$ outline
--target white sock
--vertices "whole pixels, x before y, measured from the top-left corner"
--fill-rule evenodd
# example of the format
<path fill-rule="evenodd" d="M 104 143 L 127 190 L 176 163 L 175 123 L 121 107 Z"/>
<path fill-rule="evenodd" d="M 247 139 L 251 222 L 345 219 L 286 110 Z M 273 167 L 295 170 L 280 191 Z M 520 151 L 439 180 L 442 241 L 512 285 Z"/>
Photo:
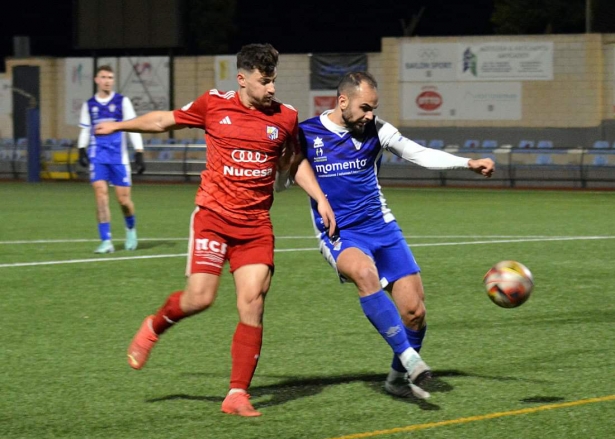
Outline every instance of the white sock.
<path fill-rule="evenodd" d="M 404 379 L 406 375 L 406 372 L 400 372 L 394 369 L 391 369 L 387 377 L 386 381 L 391 382 L 398 381 L 396 380 Z"/>
<path fill-rule="evenodd" d="M 408 372 L 411 372 L 415 366 L 421 359 L 420 355 L 412 348 L 407 348 L 403 353 L 399 355 L 401 362 Z"/>

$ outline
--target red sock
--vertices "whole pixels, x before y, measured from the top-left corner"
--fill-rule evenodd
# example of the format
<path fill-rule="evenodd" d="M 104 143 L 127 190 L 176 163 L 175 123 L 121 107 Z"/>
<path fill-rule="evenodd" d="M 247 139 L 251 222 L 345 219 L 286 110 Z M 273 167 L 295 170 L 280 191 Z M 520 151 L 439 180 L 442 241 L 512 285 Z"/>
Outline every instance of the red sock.
<path fill-rule="evenodd" d="M 183 291 L 178 291 L 171 294 L 164 305 L 157 312 L 153 319 L 152 325 L 154 332 L 158 335 L 163 334 L 166 330 L 186 316 L 180 307 L 180 299 Z"/>
<path fill-rule="evenodd" d="M 250 326 L 239 322 L 236 329 L 231 346 L 232 366 L 231 371 L 230 388 L 235 388 L 247 390 L 250 384 L 257 366 L 262 344 L 262 336 L 263 328 Z"/>

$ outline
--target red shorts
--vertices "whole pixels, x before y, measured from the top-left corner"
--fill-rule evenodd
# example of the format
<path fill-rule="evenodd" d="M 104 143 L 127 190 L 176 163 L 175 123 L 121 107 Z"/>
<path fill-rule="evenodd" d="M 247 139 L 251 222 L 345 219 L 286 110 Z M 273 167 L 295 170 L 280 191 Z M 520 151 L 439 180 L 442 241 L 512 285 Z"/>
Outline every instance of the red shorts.
<path fill-rule="evenodd" d="M 212 211 L 198 206 L 192 215 L 186 276 L 192 273 L 208 273 L 220 276 L 225 260 L 229 261 L 231 273 L 243 265 L 258 264 L 264 264 L 269 266 L 273 272 L 274 264 L 274 239 L 271 221 L 263 221 L 253 224 L 224 219 L 218 214 Z"/>

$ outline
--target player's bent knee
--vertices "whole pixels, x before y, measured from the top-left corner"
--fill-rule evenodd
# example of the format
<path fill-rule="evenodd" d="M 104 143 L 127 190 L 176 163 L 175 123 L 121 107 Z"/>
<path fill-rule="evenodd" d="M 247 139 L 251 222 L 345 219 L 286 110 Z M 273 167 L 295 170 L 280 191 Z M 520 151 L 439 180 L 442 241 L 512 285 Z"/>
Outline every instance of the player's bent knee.
<path fill-rule="evenodd" d="M 380 289 L 380 284 L 377 270 L 372 266 L 367 265 L 363 265 L 358 267 L 345 275 L 351 279 L 360 289 L 364 288 L 370 290 L 376 289 L 376 291 Z"/>
<path fill-rule="evenodd" d="M 185 293 L 182 302 L 182 307 L 185 312 L 192 313 L 196 313 L 201 312 L 212 306 L 214 304 L 216 296 L 215 293 L 207 292 L 203 292 L 185 291 Z"/>
<path fill-rule="evenodd" d="M 425 325 L 426 313 L 425 306 L 421 303 L 418 307 L 411 309 L 402 310 L 400 313 L 403 321 L 405 325 L 413 329 L 417 330 L 421 328 Z"/>
<path fill-rule="evenodd" d="M 266 296 L 267 291 L 249 294 L 243 293 L 243 294 L 238 292 L 237 297 L 237 305 L 242 307 L 249 308 L 257 308 L 262 307 Z"/>
<path fill-rule="evenodd" d="M 214 300 L 209 298 L 192 298 L 186 302 L 187 307 L 186 311 L 193 313 L 196 313 L 204 311 L 213 305 Z"/>

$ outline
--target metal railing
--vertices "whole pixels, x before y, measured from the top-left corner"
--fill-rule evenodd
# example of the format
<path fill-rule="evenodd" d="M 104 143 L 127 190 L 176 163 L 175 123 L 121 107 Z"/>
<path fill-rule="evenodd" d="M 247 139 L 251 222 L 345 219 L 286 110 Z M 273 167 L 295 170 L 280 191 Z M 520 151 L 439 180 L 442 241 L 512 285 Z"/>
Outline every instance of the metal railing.
<path fill-rule="evenodd" d="M 469 158 L 490 157 L 496 161 L 497 171 L 493 178 L 488 181 L 465 170 L 434 171 L 412 165 L 387 152 L 383 154 L 380 171 L 380 179 L 383 184 L 400 185 L 479 186 L 516 187 L 615 188 L 615 149 L 542 149 L 504 148 L 488 150 L 482 149 L 444 148 L 449 152 Z M 191 181 L 199 177 L 206 164 L 206 145 L 195 143 L 178 144 L 149 144 L 145 146 L 144 156 L 147 170 L 143 175 L 135 176 L 135 180 L 150 181 Z M 78 154 L 75 142 L 70 140 L 42 141 L 41 154 L 41 177 L 49 179 L 88 180 L 87 169 L 78 165 Z M 27 175 L 27 144 L 23 141 L 0 140 L 0 179 L 25 179 Z"/>

